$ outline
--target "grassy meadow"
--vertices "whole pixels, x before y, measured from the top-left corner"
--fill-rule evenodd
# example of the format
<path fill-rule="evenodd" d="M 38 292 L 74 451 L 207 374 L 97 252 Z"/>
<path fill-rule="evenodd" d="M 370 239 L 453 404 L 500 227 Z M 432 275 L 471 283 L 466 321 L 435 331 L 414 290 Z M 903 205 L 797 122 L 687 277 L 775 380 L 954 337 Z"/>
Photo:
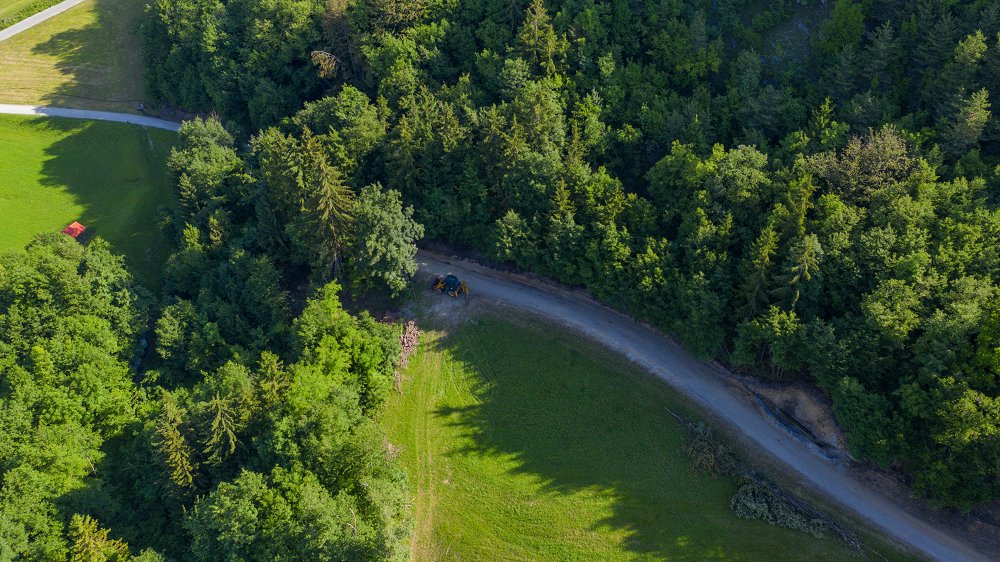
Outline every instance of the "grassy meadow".
<path fill-rule="evenodd" d="M 0 28 L 13 24 L 34 12 L 29 13 L 25 10 L 33 5 L 42 6 L 49 3 L 48 1 L 40 2 L 37 0 L 0 0 Z M 8 23 L 4 20 L 12 18 Z M 53 4 L 57 0 L 51 0 Z M 18 19 L 14 19 L 16 15 Z"/>
<path fill-rule="evenodd" d="M 416 522 L 412 543 L 413 560 L 725 560 L 852 560 L 852 554 L 838 542 L 735 517 L 728 506 L 736 484 L 728 478 L 714 479 L 695 472 L 682 449 L 686 433 L 665 408 L 688 413 L 685 402 L 665 385 L 590 342 L 530 319 L 487 313 L 446 331 L 427 321 L 421 345 L 407 369 L 402 394 L 392 396 L 382 420 L 410 476 Z"/>
<path fill-rule="evenodd" d="M 87 0 L 80 5 L 0 43 L 0 103 L 28 104 L 130 112 L 135 112 L 137 103 L 142 100 L 142 69 L 137 32 L 145 4 L 144 0 Z"/>
<path fill-rule="evenodd" d="M 40 232 L 58 231 L 77 219 L 98 235 L 108 240 L 116 251 L 125 255 L 133 269 L 148 286 L 156 287 L 159 281 L 159 270 L 169 250 L 160 233 L 157 223 L 159 209 L 173 202 L 165 161 L 176 136 L 172 133 L 122 124 L 65 119 L 16 116 L 0 116 L 0 192 L 0 251 L 18 250 Z"/>

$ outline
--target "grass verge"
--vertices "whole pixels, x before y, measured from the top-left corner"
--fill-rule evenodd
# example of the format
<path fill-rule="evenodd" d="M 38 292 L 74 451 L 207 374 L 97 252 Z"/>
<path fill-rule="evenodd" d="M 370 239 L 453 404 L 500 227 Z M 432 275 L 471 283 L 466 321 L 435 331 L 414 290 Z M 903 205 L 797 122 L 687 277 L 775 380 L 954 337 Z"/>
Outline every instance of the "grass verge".
<path fill-rule="evenodd" d="M 143 16 L 144 0 L 88 0 L 65 12 L 0 43 L 0 102 L 131 112 L 135 112 L 137 103 L 142 100 L 142 68 L 137 30 Z"/>
<path fill-rule="evenodd" d="M 0 0 L 0 29 L 4 29 L 20 21 L 57 3 L 62 0 Z"/>
<path fill-rule="evenodd" d="M 123 124 L 66 119 L 13 116 L 0 116 L 0 192 L 0 251 L 18 250 L 40 232 L 58 231 L 77 219 L 95 233 L 111 242 L 114 250 L 125 255 L 131 267 L 147 287 L 158 289 L 160 269 L 170 250 L 157 225 L 159 209 L 174 202 L 165 165 L 166 158 L 175 140 L 173 133 Z"/>
<path fill-rule="evenodd" d="M 560 329 L 489 312 L 447 331 L 432 321 L 424 321 L 425 338 L 407 370 L 403 393 L 392 397 L 384 415 L 385 426 L 411 476 L 416 523 L 412 546 L 414 560 L 604 560 L 659 559 L 827 560 L 852 559 L 852 554 L 839 542 L 736 517 L 728 505 L 737 485 L 730 478 L 713 479 L 695 471 L 683 451 L 686 432 L 665 408 L 692 414 L 687 404 L 664 384 L 594 345 Z"/>
<path fill-rule="evenodd" d="M 0 0 L 0 29 L 4 29 L 26 18 L 50 7 L 60 2 L 62 0 Z"/>

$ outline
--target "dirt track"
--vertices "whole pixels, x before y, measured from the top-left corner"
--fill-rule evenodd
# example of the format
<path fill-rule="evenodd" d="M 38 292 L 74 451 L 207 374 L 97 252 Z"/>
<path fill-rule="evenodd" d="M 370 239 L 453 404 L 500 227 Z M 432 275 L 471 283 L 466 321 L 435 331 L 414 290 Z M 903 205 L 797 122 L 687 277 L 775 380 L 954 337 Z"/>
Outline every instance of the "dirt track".
<path fill-rule="evenodd" d="M 743 400 L 736 389 L 728 384 L 720 366 L 696 361 L 676 344 L 653 331 L 581 295 L 484 268 L 469 262 L 421 252 L 417 259 L 423 272 L 438 275 L 453 273 L 470 283 L 473 297 L 492 300 L 552 319 L 569 328 L 580 331 L 626 356 L 730 424 L 751 442 L 800 475 L 802 479 L 883 531 L 894 540 L 937 560 L 989 560 L 987 556 L 944 531 L 915 516 L 850 476 L 847 470 L 824 459 L 768 420 L 755 408 Z"/>

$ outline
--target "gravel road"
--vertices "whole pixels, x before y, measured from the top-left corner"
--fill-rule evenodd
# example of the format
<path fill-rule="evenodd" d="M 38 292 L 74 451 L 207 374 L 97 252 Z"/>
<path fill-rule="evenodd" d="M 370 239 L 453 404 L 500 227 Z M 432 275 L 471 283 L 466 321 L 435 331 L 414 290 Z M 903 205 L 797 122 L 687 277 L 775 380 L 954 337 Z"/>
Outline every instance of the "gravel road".
<path fill-rule="evenodd" d="M 180 128 L 180 123 L 140 115 L 100 111 L 24 105 L 0 104 L 0 114 L 33 115 L 94 120 L 117 122 L 167 130 L 176 132 Z"/>
<path fill-rule="evenodd" d="M 679 391 L 730 424 L 750 443 L 767 452 L 837 503 L 856 513 L 896 541 L 937 560 L 957 561 L 990 559 L 952 535 L 909 513 L 900 506 L 853 478 L 846 469 L 822 458 L 770 421 L 756 408 L 744 401 L 735 388 L 727 384 L 722 366 L 698 362 L 672 341 L 616 312 L 574 293 L 520 279 L 516 276 L 497 272 L 466 261 L 420 252 L 417 259 L 422 272 L 438 275 L 453 273 L 469 283 L 473 297 L 492 300 L 552 319 L 569 328 L 583 333 L 619 352 L 665 381 Z"/>

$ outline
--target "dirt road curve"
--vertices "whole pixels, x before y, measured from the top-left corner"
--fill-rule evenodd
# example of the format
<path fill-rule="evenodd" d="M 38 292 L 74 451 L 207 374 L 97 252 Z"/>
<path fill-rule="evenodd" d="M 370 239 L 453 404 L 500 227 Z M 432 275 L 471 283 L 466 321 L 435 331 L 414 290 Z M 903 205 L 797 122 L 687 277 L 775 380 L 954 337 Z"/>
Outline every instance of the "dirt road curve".
<path fill-rule="evenodd" d="M 0 41 L 5 40 L 38 24 L 67 10 L 83 2 L 85 0 L 67 0 L 50 7 L 24 19 L 15 24 L 0 31 Z"/>
<path fill-rule="evenodd" d="M 76 109 L 23 105 L 0 104 L 0 114 L 31 115 L 105 121 L 117 122 L 172 131 L 176 132 L 180 128 L 180 123 L 149 117 L 143 115 Z"/>
<path fill-rule="evenodd" d="M 417 259 L 423 272 L 439 275 L 452 273 L 469 282 L 473 297 L 493 300 L 555 320 L 567 327 L 584 333 L 626 356 L 731 424 L 749 441 L 778 459 L 837 502 L 856 513 L 897 541 L 938 560 L 988 560 L 987 556 L 947 533 L 908 513 L 899 506 L 851 477 L 846 471 L 810 451 L 801 443 L 769 421 L 756 409 L 742 400 L 735 389 L 725 383 L 720 367 L 696 361 L 674 343 L 622 315 L 581 296 L 558 289 L 521 281 L 514 276 L 503 274 L 463 261 L 421 252 Z"/>

